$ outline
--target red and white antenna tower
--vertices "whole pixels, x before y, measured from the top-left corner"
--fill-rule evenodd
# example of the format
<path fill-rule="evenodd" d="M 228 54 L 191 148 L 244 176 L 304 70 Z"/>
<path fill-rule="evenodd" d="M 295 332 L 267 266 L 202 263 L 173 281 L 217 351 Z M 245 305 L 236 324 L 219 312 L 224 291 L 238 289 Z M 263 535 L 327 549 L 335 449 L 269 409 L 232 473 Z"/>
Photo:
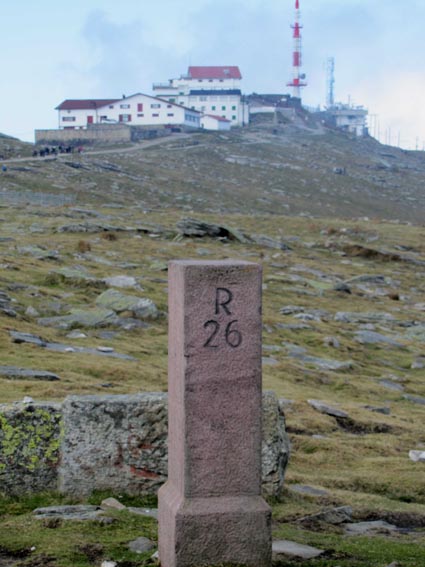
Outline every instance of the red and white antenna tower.
<path fill-rule="evenodd" d="M 301 72 L 302 62 L 302 53 L 301 32 L 302 26 L 300 23 L 301 18 L 300 11 L 300 4 L 299 0 L 295 0 L 295 23 L 291 26 L 293 30 L 294 49 L 293 52 L 293 78 L 291 82 L 287 83 L 287 86 L 293 87 L 293 96 L 301 99 L 301 88 L 308 86 L 304 79 L 306 78 L 305 74 Z"/>

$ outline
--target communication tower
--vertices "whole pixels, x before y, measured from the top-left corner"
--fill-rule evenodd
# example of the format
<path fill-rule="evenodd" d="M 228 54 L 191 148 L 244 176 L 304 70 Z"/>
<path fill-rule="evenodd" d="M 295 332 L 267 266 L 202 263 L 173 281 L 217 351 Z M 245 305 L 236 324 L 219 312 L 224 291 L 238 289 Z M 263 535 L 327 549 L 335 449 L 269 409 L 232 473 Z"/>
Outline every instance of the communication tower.
<path fill-rule="evenodd" d="M 334 96 L 335 74 L 335 61 L 334 57 L 329 57 L 327 60 L 327 89 L 326 104 L 327 108 L 332 108 L 335 103 Z"/>
<path fill-rule="evenodd" d="M 300 23 L 301 19 L 300 8 L 300 0 L 295 0 L 295 22 L 291 27 L 293 31 L 293 80 L 286 85 L 292 87 L 294 97 L 301 99 L 301 89 L 308 84 L 305 82 L 306 76 L 301 70 L 302 66 L 302 41 L 301 32 L 302 26 Z"/>

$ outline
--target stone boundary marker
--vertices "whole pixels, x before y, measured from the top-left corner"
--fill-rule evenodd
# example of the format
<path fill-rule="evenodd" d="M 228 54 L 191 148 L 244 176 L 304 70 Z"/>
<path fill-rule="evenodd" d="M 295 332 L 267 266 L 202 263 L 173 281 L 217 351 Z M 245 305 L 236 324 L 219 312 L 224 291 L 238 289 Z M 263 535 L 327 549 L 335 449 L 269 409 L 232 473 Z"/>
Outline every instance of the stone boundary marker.
<path fill-rule="evenodd" d="M 159 552 L 162 567 L 196 567 L 200 565 L 217 565 L 227 562 L 255 567 L 271 567 L 271 510 L 261 497 L 261 442 L 262 438 L 261 349 L 261 267 L 254 263 L 227 261 L 175 261 L 169 265 L 169 458 L 168 481 L 159 491 Z"/>

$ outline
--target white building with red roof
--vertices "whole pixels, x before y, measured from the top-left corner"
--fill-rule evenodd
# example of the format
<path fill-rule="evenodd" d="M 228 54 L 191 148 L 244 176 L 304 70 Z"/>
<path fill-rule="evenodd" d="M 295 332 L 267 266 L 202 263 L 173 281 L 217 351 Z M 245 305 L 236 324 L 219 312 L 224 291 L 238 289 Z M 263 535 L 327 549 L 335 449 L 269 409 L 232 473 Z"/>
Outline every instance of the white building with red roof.
<path fill-rule="evenodd" d="M 194 128 L 200 128 L 201 113 L 193 109 L 171 102 L 140 93 L 118 99 L 100 99 L 66 100 L 56 107 L 58 111 L 59 129 L 84 129 L 93 124 L 126 124 L 130 126 L 182 126 Z"/>
<path fill-rule="evenodd" d="M 157 97 L 173 103 L 180 104 L 207 115 L 219 116 L 230 121 L 232 126 L 243 126 L 249 122 L 249 114 L 248 105 L 244 102 L 241 90 L 242 76 L 238 66 L 189 66 L 187 74 L 175 79 L 171 79 L 166 83 L 157 83 L 153 85 L 153 91 Z"/>

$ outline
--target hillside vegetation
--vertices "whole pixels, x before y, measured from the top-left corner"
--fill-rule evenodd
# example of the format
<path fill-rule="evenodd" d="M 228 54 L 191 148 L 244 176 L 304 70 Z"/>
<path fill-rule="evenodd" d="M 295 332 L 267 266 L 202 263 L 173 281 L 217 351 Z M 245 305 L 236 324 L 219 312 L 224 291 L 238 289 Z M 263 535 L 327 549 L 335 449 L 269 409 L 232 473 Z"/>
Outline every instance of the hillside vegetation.
<path fill-rule="evenodd" d="M 417 567 L 425 565 L 425 463 L 410 460 L 409 451 L 425 451 L 424 415 L 425 395 L 425 230 L 425 155 L 382 146 L 372 139 L 356 140 L 300 117 L 297 124 L 274 124 L 265 118 L 244 131 L 176 135 L 157 143 L 124 148 L 86 150 L 80 155 L 63 155 L 50 159 L 7 160 L 7 171 L 0 174 L 0 349 L 2 365 L 54 373 L 60 380 L 46 381 L 0 374 L 0 400 L 11 403 L 26 397 L 60 400 L 69 394 L 163 391 L 167 389 L 167 261 L 180 258 L 211 259 L 236 258 L 262 263 L 264 272 L 263 359 L 263 388 L 275 390 L 281 400 L 293 448 L 282 501 L 274 503 L 274 535 L 327 549 L 327 555 L 304 563 L 288 560 L 278 565 L 312 565 L 316 567 L 385 567 L 395 560 L 400 567 Z M 48 531 L 29 517 L 29 504 L 3 499 L 0 538 L 0 553 L 16 554 L 31 544 L 23 527 L 30 525 L 41 556 L 50 557 L 50 566 L 72 567 L 100 564 L 79 552 L 61 551 L 60 540 L 69 539 L 69 525 Z M 298 522 L 301 517 L 340 505 L 351 505 L 355 521 L 381 519 L 396 525 L 399 531 L 347 538 L 341 526 Z M 141 321 L 131 312 L 120 311 L 118 318 L 101 320 L 99 296 L 109 288 L 125 295 L 147 298 L 159 309 L 155 317 Z M 136 524 L 123 515 L 109 538 L 102 532 L 103 556 L 119 558 L 126 523 L 155 538 L 153 524 Z M 191 236 L 182 220 L 188 217 L 221 226 L 215 236 Z M 150 565 L 149 556 L 126 555 L 119 565 Z M 320 497 L 297 493 L 299 484 L 324 491 Z M 106 282 L 110 276 L 127 276 L 128 289 Z M 43 343 L 17 340 L 14 331 L 41 338 Z M 91 531 L 78 527 L 78 541 L 93 542 Z M 82 312 L 92 314 L 96 323 L 68 318 Z M 319 400 L 329 411 L 319 410 L 311 401 Z M 65 349 L 48 349 L 46 343 L 65 345 Z M 21 565 L 42 565 L 23 558 Z"/>

